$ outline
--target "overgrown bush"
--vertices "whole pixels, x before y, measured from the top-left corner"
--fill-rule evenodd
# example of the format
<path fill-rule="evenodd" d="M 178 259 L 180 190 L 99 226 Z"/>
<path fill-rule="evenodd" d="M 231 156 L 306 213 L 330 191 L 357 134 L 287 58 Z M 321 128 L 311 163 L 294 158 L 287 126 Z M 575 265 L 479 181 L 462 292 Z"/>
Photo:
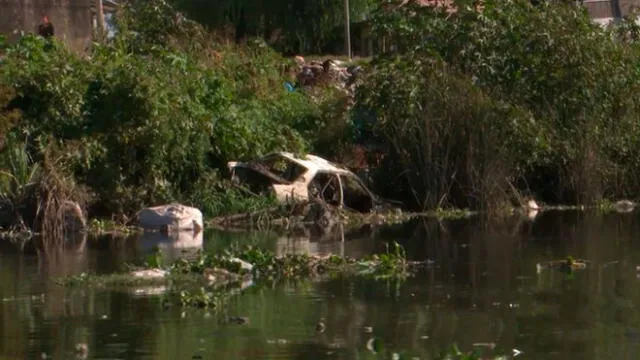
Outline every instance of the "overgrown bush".
<path fill-rule="evenodd" d="M 243 1 L 231 0 L 169 0 L 191 18 L 218 32 L 223 32 L 237 42 L 247 38 L 259 37 L 268 41 L 280 51 L 287 53 L 331 53 L 342 52 L 344 48 L 344 0 L 247 0 Z M 351 21 L 355 24 L 364 20 L 374 6 L 380 0 L 349 0 Z"/>
<path fill-rule="evenodd" d="M 250 193 L 249 191 L 236 185 L 229 180 L 222 179 L 215 173 L 207 173 L 195 185 L 191 197 L 187 200 L 189 204 L 197 207 L 209 216 L 213 217 L 231 214 L 241 214 L 256 211 L 275 206 L 277 206 L 277 200 L 271 196 L 264 196 Z"/>
<path fill-rule="evenodd" d="M 3 151 L 0 154 L 0 218 L 0 227 L 7 227 L 13 225 L 20 225 L 25 222 L 23 220 L 25 209 L 31 189 L 36 183 L 41 174 L 41 167 L 32 161 L 27 153 L 25 144 L 12 137 L 5 138 Z"/>
<path fill-rule="evenodd" d="M 16 96 L 16 92 L 12 87 L 0 84 L 0 151 L 3 150 L 7 135 L 20 119 L 20 111 L 11 108 L 10 103 Z"/>
<path fill-rule="evenodd" d="M 68 170 L 69 181 L 85 186 L 91 195 L 90 214 L 96 216 L 136 212 L 142 207 L 170 201 L 188 201 L 196 199 L 207 215 L 252 208 L 259 205 L 255 199 L 241 199 L 241 192 L 229 191 L 222 186 L 228 161 L 250 159 L 278 149 L 299 152 L 310 149 L 309 136 L 317 131 L 322 115 L 322 104 L 311 100 L 308 94 L 286 91 L 283 84 L 291 80 L 290 63 L 257 40 L 241 47 L 209 42 L 212 38 L 197 24 L 182 18 L 164 0 L 126 2 L 116 16 L 117 32 L 115 37 L 96 44 L 89 56 L 81 56 L 70 52 L 59 42 L 28 34 L 7 48 L 0 70 L 0 135 L 26 139 L 25 152 L 34 164 L 44 164 L 52 148 L 59 157 L 58 165 Z M 220 172 L 213 184 L 209 173 Z M 232 207 L 231 202 L 247 203 Z"/>
<path fill-rule="evenodd" d="M 388 6 L 377 14 L 374 27 L 377 36 L 390 38 L 395 45 L 375 63 L 369 80 L 360 93 L 362 103 L 377 112 L 377 130 L 390 150 L 391 164 L 401 163 L 405 166 L 403 193 L 413 193 L 418 207 L 438 205 L 445 201 L 454 206 L 491 206 L 498 194 L 513 194 L 511 184 L 521 191 L 530 191 L 549 202 L 588 203 L 603 197 L 632 196 L 640 191 L 637 180 L 640 170 L 637 159 L 640 131 L 638 127 L 640 103 L 633 95 L 640 83 L 638 45 L 618 41 L 615 31 L 604 29 L 593 23 L 584 9 L 578 6 L 554 3 L 535 6 L 523 0 L 485 1 L 482 10 L 460 4 L 454 13 L 415 4 Z"/>
<path fill-rule="evenodd" d="M 69 229 L 65 225 L 74 221 L 73 226 L 85 226 L 85 205 L 87 200 L 87 192 L 82 187 L 77 185 L 66 169 L 55 147 L 48 148 L 43 155 L 43 161 L 37 163 L 29 156 L 26 143 L 12 135 L 7 137 L 5 147 L 0 155 L 0 227 L 17 227 L 22 230 L 26 228 L 38 230 L 42 234 L 41 239 L 43 245 L 52 245 L 61 241 Z"/>
<path fill-rule="evenodd" d="M 472 84 L 470 80 L 439 60 L 431 60 L 407 55 L 401 59 L 383 60 L 375 65 L 376 69 L 359 92 L 363 102 L 359 105 L 378 108 L 376 131 L 384 134 L 383 140 L 388 146 L 388 162 L 378 178 L 378 188 L 387 193 L 396 185 L 389 174 L 399 174 L 400 190 L 395 196 L 402 196 L 404 191 L 412 191 L 403 195 L 422 209 L 431 209 L 447 205 L 478 208 L 496 202 L 508 201 L 511 194 L 507 183 L 516 169 L 517 160 L 533 152 L 536 146 L 534 139 L 535 131 L 530 114 L 522 110 L 492 99 Z M 389 108 L 378 104 L 393 104 Z M 389 171 L 389 166 L 393 166 L 395 171 Z M 521 137 L 522 133 L 533 136 Z"/>

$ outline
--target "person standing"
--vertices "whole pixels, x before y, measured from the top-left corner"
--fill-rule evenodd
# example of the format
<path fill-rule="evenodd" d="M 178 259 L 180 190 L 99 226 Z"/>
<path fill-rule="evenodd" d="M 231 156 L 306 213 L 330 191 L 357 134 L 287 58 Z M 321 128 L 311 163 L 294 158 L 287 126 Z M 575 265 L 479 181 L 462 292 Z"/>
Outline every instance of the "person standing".
<path fill-rule="evenodd" d="M 43 22 L 39 25 L 38 30 L 38 34 L 43 37 L 47 39 L 52 38 L 55 34 L 55 30 L 53 25 L 49 20 L 47 16 L 43 16 Z"/>

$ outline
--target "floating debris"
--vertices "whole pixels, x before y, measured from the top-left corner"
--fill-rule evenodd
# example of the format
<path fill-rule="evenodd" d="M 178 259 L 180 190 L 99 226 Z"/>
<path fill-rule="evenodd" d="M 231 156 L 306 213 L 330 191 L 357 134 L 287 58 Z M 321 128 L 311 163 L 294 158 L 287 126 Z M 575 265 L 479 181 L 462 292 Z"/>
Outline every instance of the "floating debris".
<path fill-rule="evenodd" d="M 290 254 L 279 256 L 272 252 L 249 246 L 242 250 L 222 255 L 200 253 L 195 258 L 181 259 L 164 268 L 153 268 L 137 270 L 122 274 L 69 276 L 57 282 L 64 286 L 90 285 L 99 286 L 132 286 L 136 294 L 166 294 L 162 305 L 166 308 L 175 300 L 183 306 L 203 308 L 218 308 L 226 303 L 227 299 L 258 281 L 265 279 L 270 281 L 282 279 L 293 279 L 305 277 L 330 277 L 338 274 L 368 277 L 374 279 L 403 279 L 413 275 L 428 263 L 408 261 L 404 250 L 398 243 L 393 243 L 384 253 L 376 254 L 359 260 L 332 255 L 326 256 L 313 256 L 306 254 Z"/>
<path fill-rule="evenodd" d="M 383 348 L 383 344 L 381 340 L 377 338 L 370 338 L 367 342 L 366 347 L 371 353 L 375 354 L 380 353 Z"/>
<path fill-rule="evenodd" d="M 147 269 L 143 270 L 140 270 L 134 271 L 130 273 L 134 278 L 151 279 L 158 279 L 165 278 L 168 274 L 168 272 L 164 270 L 160 269 Z"/>
<path fill-rule="evenodd" d="M 541 208 L 534 199 L 529 199 L 525 207 L 526 208 L 529 210 L 533 210 L 536 211 L 541 209 Z"/>
<path fill-rule="evenodd" d="M 138 296 L 147 296 L 160 295 L 165 294 L 168 290 L 169 289 L 165 286 L 150 286 L 146 287 L 140 287 L 133 289 L 133 295 Z"/>
<path fill-rule="evenodd" d="M 523 352 L 519 350 L 514 348 L 512 351 L 513 351 L 513 357 L 516 357 L 522 354 L 523 354 Z"/>
<path fill-rule="evenodd" d="M 583 270 L 587 268 L 589 262 L 587 260 L 579 259 L 574 259 L 572 256 L 568 256 L 565 260 L 550 261 L 536 264 L 537 269 L 537 273 L 541 273 L 544 269 L 552 269 L 567 273 L 570 273 L 577 270 Z"/>
<path fill-rule="evenodd" d="M 637 205 L 636 203 L 629 200 L 622 200 L 615 202 L 612 207 L 616 211 L 620 213 L 628 213 L 633 211 Z"/>
<path fill-rule="evenodd" d="M 244 325 L 249 324 L 249 318 L 247 317 L 233 316 L 228 318 L 228 323 L 231 323 L 240 325 Z"/>
<path fill-rule="evenodd" d="M 75 347 L 75 351 L 77 358 L 82 359 L 83 359 L 87 358 L 89 350 L 88 349 L 88 345 L 84 343 L 77 343 Z"/>

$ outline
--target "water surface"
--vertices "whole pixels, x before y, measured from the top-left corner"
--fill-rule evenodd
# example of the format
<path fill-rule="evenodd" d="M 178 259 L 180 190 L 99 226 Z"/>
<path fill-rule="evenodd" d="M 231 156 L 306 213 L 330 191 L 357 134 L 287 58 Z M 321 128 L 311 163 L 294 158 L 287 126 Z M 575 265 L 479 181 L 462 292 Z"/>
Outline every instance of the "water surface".
<path fill-rule="evenodd" d="M 0 249 L 0 359 L 50 358 L 55 359 L 387 359 L 433 359 L 454 342 L 463 350 L 494 348 L 488 353 L 526 359 L 636 359 L 640 351 L 640 287 L 636 265 L 640 265 L 639 214 L 606 214 L 574 212 L 544 212 L 532 220 L 514 218 L 494 225 L 476 219 L 447 221 L 422 220 L 409 224 L 350 233 L 278 235 L 274 234 L 209 231 L 200 238 L 175 241 L 153 235 L 129 239 L 91 238 L 81 247 L 54 254 L 20 254 L 5 243 Z M 282 254 L 288 252 L 332 253 L 357 257 L 384 250 L 388 241 L 400 241 L 412 259 L 433 260 L 433 265 L 419 275 L 403 282 L 342 278 L 325 281 L 300 280 L 281 283 L 258 283 L 233 298 L 222 314 L 196 309 L 162 308 L 163 287 L 135 289 L 62 288 L 53 281 L 62 276 L 84 272 L 107 273 L 122 271 L 126 263 L 140 263 L 157 247 L 169 258 L 188 256 L 197 248 L 216 253 L 236 243 L 253 244 Z M 569 255 L 590 260 L 590 268 L 569 275 L 553 271 L 538 272 L 535 264 Z M 249 323 L 241 325 L 224 321 L 229 316 L 247 317 Z M 323 334 L 315 330 L 319 321 L 326 325 Z M 78 344 L 86 344 L 87 352 L 76 350 Z"/>

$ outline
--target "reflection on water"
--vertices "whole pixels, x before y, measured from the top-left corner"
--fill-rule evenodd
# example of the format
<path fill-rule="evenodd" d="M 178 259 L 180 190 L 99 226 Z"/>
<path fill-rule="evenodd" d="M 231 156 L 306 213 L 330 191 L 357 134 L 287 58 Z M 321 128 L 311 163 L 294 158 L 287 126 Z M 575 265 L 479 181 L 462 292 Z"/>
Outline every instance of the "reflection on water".
<path fill-rule="evenodd" d="M 403 358 L 433 359 L 452 342 L 469 351 L 476 344 L 495 344 L 495 351 L 511 355 L 515 349 L 524 352 L 516 358 L 545 359 L 635 359 L 640 349 L 640 286 L 636 266 L 640 264 L 640 245 L 636 236 L 640 227 L 637 213 L 604 215 L 575 212 L 541 212 L 536 217 L 520 216 L 490 225 L 478 219 L 443 221 L 424 219 L 411 224 L 346 232 L 336 228 L 330 235 L 305 232 L 295 234 L 208 232 L 199 236 L 164 237 L 159 234 L 146 234 L 140 238 L 118 239 L 110 238 L 88 239 L 82 247 L 54 253 L 20 255 L 3 244 L 0 257 L 0 359 L 40 358 L 73 359 L 84 355 L 75 351 L 78 344 L 87 344 L 89 358 L 132 359 L 355 359 L 391 359 L 394 353 Z M 163 309 L 160 294 L 83 287 L 64 289 L 53 282 L 54 277 L 83 272 L 105 273 L 123 270 L 126 263 L 143 261 L 148 254 L 158 248 L 169 257 L 187 256 L 198 249 L 217 253 L 236 243 L 253 244 L 282 254 L 287 252 L 347 255 L 357 257 L 384 250 L 386 241 L 402 242 L 412 258 L 433 260 L 437 265 L 402 283 L 339 278 L 321 282 L 307 280 L 277 284 L 259 283 L 234 298 L 222 317 L 202 310 Z M 537 272 L 537 263 L 569 256 L 590 260 L 589 268 L 568 274 L 550 270 Z M 244 316 L 250 320 L 245 326 L 221 321 L 226 316 Z M 325 332 L 317 333 L 316 323 L 325 323 Z"/>
<path fill-rule="evenodd" d="M 135 240 L 138 244 L 138 248 L 141 253 L 150 253 L 158 250 L 162 252 L 166 260 L 170 263 L 181 257 L 187 257 L 203 249 L 203 231 L 194 232 L 190 231 L 181 231 L 169 234 L 165 234 L 155 231 L 149 231 L 143 233 L 139 238 Z"/>
<path fill-rule="evenodd" d="M 348 256 L 355 258 L 359 258 L 376 252 L 375 243 L 376 245 L 375 232 L 367 226 L 361 229 L 345 232 L 343 226 L 339 225 L 327 232 L 317 235 L 310 231 L 306 231 L 302 233 L 282 235 L 277 238 L 276 244 L 275 253 L 279 255 L 283 255 L 288 253 L 297 254 L 328 255 Z"/>

